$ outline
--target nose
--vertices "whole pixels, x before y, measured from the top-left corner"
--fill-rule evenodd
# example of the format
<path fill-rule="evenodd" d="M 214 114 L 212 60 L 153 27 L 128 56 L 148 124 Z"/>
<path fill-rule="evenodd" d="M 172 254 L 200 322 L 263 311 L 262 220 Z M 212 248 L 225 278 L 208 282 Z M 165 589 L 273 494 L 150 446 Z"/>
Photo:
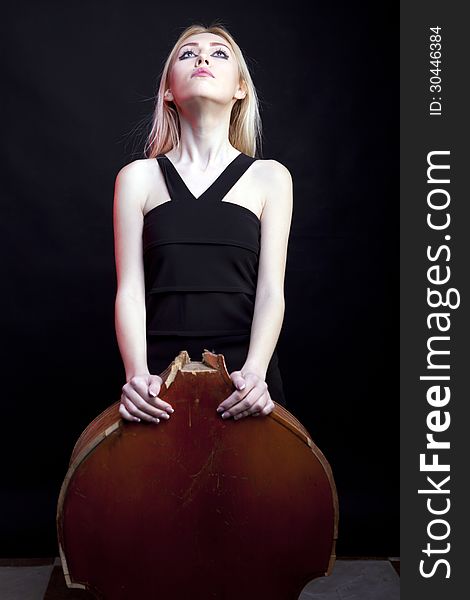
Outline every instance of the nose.
<path fill-rule="evenodd" d="M 205 63 L 204 67 L 205 65 L 206 67 L 209 63 L 208 59 L 200 53 L 200 54 L 197 58 L 196 64 L 198 67 L 201 66 L 202 63 Z"/>

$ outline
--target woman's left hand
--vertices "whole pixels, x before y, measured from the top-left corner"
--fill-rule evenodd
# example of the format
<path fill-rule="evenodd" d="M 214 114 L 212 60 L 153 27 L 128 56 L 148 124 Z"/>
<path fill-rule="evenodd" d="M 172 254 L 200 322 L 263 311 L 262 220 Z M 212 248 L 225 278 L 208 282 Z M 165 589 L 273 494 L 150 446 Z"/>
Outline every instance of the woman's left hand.
<path fill-rule="evenodd" d="M 236 420 L 248 416 L 268 415 L 273 411 L 275 406 L 270 396 L 266 382 L 256 374 L 252 372 L 233 371 L 230 376 L 234 384 L 237 389 L 218 406 L 217 412 L 222 413 L 222 418 L 228 418 L 232 416 Z"/>

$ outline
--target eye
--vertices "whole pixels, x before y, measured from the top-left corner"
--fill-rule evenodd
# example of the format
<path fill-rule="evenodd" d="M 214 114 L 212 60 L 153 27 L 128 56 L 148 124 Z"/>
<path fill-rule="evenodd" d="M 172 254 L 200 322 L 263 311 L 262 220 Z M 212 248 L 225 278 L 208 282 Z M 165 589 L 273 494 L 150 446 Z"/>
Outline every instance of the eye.
<path fill-rule="evenodd" d="M 229 56 L 227 52 L 226 52 L 222 49 L 218 49 L 214 52 L 217 53 L 221 53 L 227 60 L 229 57 Z"/>
<path fill-rule="evenodd" d="M 184 58 L 187 53 L 191 53 L 193 54 L 195 53 L 191 50 L 190 49 L 186 50 L 181 54 L 179 58 L 180 58 L 180 60 Z"/>
<path fill-rule="evenodd" d="M 191 54 L 195 55 L 192 49 L 187 49 L 180 55 L 179 59 L 181 60 L 187 57 L 188 53 L 193 53 Z M 225 59 L 228 59 L 229 57 L 228 53 L 224 50 L 222 49 L 218 49 L 213 53 L 215 54 L 219 53 L 222 54 Z"/>

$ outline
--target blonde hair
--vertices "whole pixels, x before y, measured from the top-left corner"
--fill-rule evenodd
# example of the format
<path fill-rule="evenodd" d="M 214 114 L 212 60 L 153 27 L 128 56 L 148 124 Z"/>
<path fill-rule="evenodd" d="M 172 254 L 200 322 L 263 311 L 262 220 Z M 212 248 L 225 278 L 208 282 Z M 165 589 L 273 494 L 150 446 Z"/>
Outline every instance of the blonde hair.
<path fill-rule="evenodd" d="M 145 144 L 144 151 L 145 158 L 153 158 L 159 154 L 169 152 L 172 148 L 180 146 L 180 134 L 179 117 L 176 106 L 173 102 L 164 101 L 163 96 L 165 91 L 169 86 L 169 71 L 176 57 L 178 48 L 188 38 L 193 35 L 206 32 L 216 34 L 228 41 L 238 62 L 240 79 L 246 83 L 247 95 L 242 99 L 238 99 L 233 106 L 230 118 L 229 133 L 229 142 L 240 151 L 255 158 L 257 150 L 261 148 L 262 136 L 262 129 L 259 108 L 259 99 L 246 62 L 240 48 L 228 31 L 219 21 L 207 27 L 201 24 L 193 24 L 187 27 L 181 34 L 174 45 L 164 65 L 157 94 L 151 129 Z"/>

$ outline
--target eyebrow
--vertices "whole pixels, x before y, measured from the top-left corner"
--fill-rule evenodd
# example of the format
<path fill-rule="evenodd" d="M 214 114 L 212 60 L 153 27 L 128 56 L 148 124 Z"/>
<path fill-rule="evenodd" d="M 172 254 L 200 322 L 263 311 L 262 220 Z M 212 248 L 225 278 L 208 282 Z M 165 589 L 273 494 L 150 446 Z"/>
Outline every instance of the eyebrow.
<path fill-rule="evenodd" d="M 224 46 L 230 50 L 231 50 L 227 45 L 219 42 L 210 42 L 210 46 Z M 191 43 L 187 43 L 182 45 L 178 50 L 178 52 L 184 47 L 189 45 L 190 46 L 198 46 L 199 44 L 200 43 L 193 42 Z"/>

